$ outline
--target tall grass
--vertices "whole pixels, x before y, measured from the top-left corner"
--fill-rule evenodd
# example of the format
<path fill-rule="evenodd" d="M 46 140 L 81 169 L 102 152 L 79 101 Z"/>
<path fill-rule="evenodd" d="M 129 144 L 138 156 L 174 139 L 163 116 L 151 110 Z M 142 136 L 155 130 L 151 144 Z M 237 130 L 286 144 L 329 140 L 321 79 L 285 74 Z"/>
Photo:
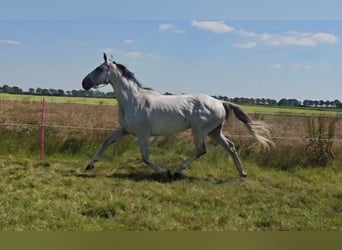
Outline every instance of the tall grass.
<path fill-rule="evenodd" d="M 308 138 L 301 140 L 274 139 L 278 147 L 269 152 L 257 152 L 253 147 L 254 139 L 246 137 L 249 132 L 238 123 L 229 121 L 225 127 L 225 134 L 238 135 L 231 137 L 238 148 L 243 160 L 255 160 L 259 165 L 269 167 L 286 170 L 290 170 L 305 166 L 318 165 L 327 165 L 335 163 L 333 156 L 342 155 L 341 143 L 335 146 L 330 138 L 341 138 L 342 124 L 340 120 L 330 126 L 321 124 L 327 123 L 330 118 L 320 118 L 281 116 L 254 114 L 255 119 L 262 120 L 273 126 L 272 135 L 281 137 Z M 89 105 L 70 103 L 49 103 L 47 104 L 46 119 L 46 124 L 50 126 L 46 128 L 46 156 L 58 154 L 66 155 L 83 155 L 91 157 L 105 138 L 110 134 L 109 130 L 117 127 L 117 110 L 115 106 L 103 105 Z M 0 102 L 0 123 L 15 123 L 20 127 L 0 127 L 0 153 L 5 154 L 12 154 L 19 153 L 29 155 L 39 155 L 39 141 L 40 103 L 27 100 L 23 101 L 4 101 Z M 163 158 L 168 158 L 168 147 L 178 147 L 179 156 L 183 152 L 187 155 L 192 153 L 191 141 L 187 133 L 181 137 L 153 139 L 156 145 L 153 149 L 152 157 Z M 113 152 L 119 151 L 124 149 L 123 143 L 120 143 Z M 272 113 L 277 113 L 276 108 L 271 108 Z M 20 124 L 32 124 L 32 126 L 20 126 Z M 311 118 L 312 121 L 319 119 L 321 122 L 309 122 Z M 60 125 L 71 128 L 59 128 Z M 249 111 L 259 113 L 252 109 Z M 335 133 L 331 132 L 334 127 Z M 185 156 L 180 156 L 183 160 Z M 186 143 L 178 143 L 183 141 Z"/>
<path fill-rule="evenodd" d="M 340 152 L 341 149 L 335 149 L 333 140 L 336 132 L 336 119 L 327 117 L 309 117 L 302 121 L 306 132 L 305 139 L 294 143 L 285 139 L 275 140 L 276 144 L 276 148 L 264 152 L 258 150 L 254 145 L 253 138 L 240 137 L 238 136 L 232 138 L 243 161 L 253 161 L 262 167 L 292 171 L 298 168 L 318 166 L 326 167 L 334 164 L 335 160 L 341 161 L 340 157 L 335 158 Z M 104 140 L 111 132 L 106 130 L 102 130 L 94 131 L 90 130 L 68 129 L 55 128 L 46 128 L 45 141 L 45 153 L 47 157 L 59 155 L 78 156 L 83 156 L 90 159 L 100 146 Z M 0 154 L 4 155 L 11 154 L 11 155 L 18 154 L 26 156 L 39 156 L 40 142 L 40 129 L 36 126 L 28 126 L 24 128 L 6 128 L 2 127 L 0 131 Z M 180 162 L 184 160 L 193 153 L 194 148 L 191 138 L 188 132 L 180 135 L 171 137 L 157 137 L 151 139 L 151 154 L 152 160 L 160 161 L 169 165 L 175 161 L 175 157 Z M 132 136 L 128 136 L 114 146 L 109 148 L 105 157 L 119 156 L 123 154 L 135 154 L 140 158 L 139 150 L 136 139 Z M 208 140 L 209 147 L 219 154 L 225 154 L 227 153 L 213 142 Z M 215 162 L 215 156 L 211 161 Z"/>
<path fill-rule="evenodd" d="M 308 141 L 305 152 L 306 152 L 307 162 L 308 164 L 312 164 L 324 167 L 328 166 L 334 158 L 333 147 L 333 139 L 335 134 L 336 122 L 336 118 L 332 117 L 308 117 L 306 128 Z"/>
<path fill-rule="evenodd" d="M 333 165 L 336 153 L 334 151 L 341 153 L 341 149 L 335 149 L 334 145 L 337 121 L 336 117 L 319 117 L 309 116 L 302 120 L 303 124 L 302 125 L 305 129 L 305 137 L 294 142 L 293 140 L 289 141 L 285 138 L 276 139 L 276 147 L 267 152 L 257 152 L 250 146 L 251 142 L 246 143 L 245 141 L 239 140 L 238 147 L 241 155 L 246 159 L 253 159 L 260 166 L 290 171 L 293 171 L 299 168 L 316 167 L 326 167 Z M 338 157 L 338 161 L 342 160 Z"/>

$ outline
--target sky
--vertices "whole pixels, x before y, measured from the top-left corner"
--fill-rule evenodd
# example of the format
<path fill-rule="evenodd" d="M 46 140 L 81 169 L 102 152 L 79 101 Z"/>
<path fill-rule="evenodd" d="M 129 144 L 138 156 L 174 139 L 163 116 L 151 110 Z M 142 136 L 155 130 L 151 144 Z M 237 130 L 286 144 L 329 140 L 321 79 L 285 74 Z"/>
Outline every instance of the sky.
<path fill-rule="evenodd" d="M 232 1 L 226 0 L 196 1 L 186 0 L 162 1 L 151 0 L 141 1 L 64 1 L 33 0 L 29 1 L 4 1 L 0 0 L 0 84 L 16 85 L 25 90 L 38 87 L 69 90 L 81 88 L 81 80 L 97 66 L 103 62 L 102 52 L 112 55 L 114 60 L 127 66 L 142 84 L 159 92 L 184 93 L 203 93 L 233 97 L 268 98 L 278 99 L 287 98 L 325 100 L 342 99 L 342 12 L 342 1 L 336 0 L 295 0 L 280 1 L 262 0 L 246 0 Z M 103 91 L 111 91 L 109 87 Z"/>

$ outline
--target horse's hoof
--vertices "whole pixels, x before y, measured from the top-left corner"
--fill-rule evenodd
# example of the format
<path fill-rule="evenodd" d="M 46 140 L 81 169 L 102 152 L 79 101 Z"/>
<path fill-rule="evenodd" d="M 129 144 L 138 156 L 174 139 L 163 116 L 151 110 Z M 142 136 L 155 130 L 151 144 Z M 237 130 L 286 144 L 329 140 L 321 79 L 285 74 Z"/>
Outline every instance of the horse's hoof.
<path fill-rule="evenodd" d="M 175 180 L 179 180 L 183 178 L 185 176 L 181 173 L 175 172 L 174 174 L 174 178 Z"/>
<path fill-rule="evenodd" d="M 88 164 L 86 168 L 86 170 L 90 170 L 94 168 L 94 165 L 90 164 Z"/>
<path fill-rule="evenodd" d="M 247 173 L 243 172 L 240 174 L 240 176 L 242 179 L 247 178 Z"/>
<path fill-rule="evenodd" d="M 170 170 L 168 169 L 162 173 L 162 177 L 170 179 L 172 178 L 172 174 Z"/>
<path fill-rule="evenodd" d="M 160 174 L 160 178 L 159 181 L 162 182 L 170 182 L 172 178 L 172 175 L 170 170 L 168 169 L 164 171 Z"/>

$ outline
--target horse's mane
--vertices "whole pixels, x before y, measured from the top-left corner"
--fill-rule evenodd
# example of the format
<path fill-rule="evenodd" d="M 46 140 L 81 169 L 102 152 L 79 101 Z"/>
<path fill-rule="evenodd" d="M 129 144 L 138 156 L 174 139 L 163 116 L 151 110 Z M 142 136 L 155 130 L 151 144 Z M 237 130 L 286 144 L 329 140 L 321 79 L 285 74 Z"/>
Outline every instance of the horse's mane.
<path fill-rule="evenodd" d="M 116 64 L 117 68 L 121 71 L 122 76 L 135 83 L 138 87 L 143 89 L 152 90 L 152 89 L 147 87 L 143 87 L 143 85 L 135 78 L 134 73 L 128 70 L 127 67 L 121 64 Z"/>

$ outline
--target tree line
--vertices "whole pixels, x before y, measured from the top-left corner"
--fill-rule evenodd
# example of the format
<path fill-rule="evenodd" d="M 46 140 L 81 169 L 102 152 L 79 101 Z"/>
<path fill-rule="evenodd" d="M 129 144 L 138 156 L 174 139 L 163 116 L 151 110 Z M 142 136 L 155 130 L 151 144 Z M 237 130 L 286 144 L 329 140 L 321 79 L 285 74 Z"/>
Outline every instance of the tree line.
<path fill-rule="evenodd" d="M 292 107 L 303 107 L 326 108 L 342 108 L 342 104 L 340 100 L 337 99 L 332 101 L 330 100 L 310 100 L 306 99 L 303 101 L 298 100 L 293 98 L 287 99 L 288 98 L 283 98 L 278 101 L 274 99 L 264 98 L 249 98 L 239 97 L 231 98 L 224 96 L 213 96 L 216 98 L 221 100 L 230 101 L 238 104 L 255 105 L 277 106 Z"/>
<path fill-rule="evenodd" d="M 33 95 L 42 96 L 61 96 L 82 97 L 94 97 L 107 98 L 111 98 L 115 97 L 114 92 L 104 92 L 97 90 L 68 90 L 66 91 L 62 89 L 45 88 L 41 88 L 39 87 L 35 89 L 33 88 L 29 88 L 28 91 L 24 91 L 20 88 L 16 86 L 2 85 L 4 86 L 0 86 L 0 93 L 21 94 Z"/>
<path fill-rule="evenodd" d="M 218 95 L 214 95 L 213 97 L 220 100 L 229 101 L 239 104 L 252 105 L 278 106 L 297 107 L 337 108 L 342 108 L 342 104 L 340 100 L 307 100 L 301 101 L 293 98 L 287 99 L 288 98 L 283 98 L 278 101 L 274 99 L 266 98 L 253 98 L 237 97 L 231 98 L 226 96 Z M 59 96 L 82 97 L 87 97 L 110 98 L 115 98 L 115 92 L 103 92 L 99 90 L 68 90 L 58 89 L 48 88 L 50 89 L 42 88 L 29 88 L 27 92 L 23 90 L 19 87 L 15 86 L 11 86 L 4 84 L 6 85 L 0 86 L 0 93 L 21 94 L 33 95 L 44 96 Z M 168 92 L 164 95 L 171 95 L 173 94 Z"/>

